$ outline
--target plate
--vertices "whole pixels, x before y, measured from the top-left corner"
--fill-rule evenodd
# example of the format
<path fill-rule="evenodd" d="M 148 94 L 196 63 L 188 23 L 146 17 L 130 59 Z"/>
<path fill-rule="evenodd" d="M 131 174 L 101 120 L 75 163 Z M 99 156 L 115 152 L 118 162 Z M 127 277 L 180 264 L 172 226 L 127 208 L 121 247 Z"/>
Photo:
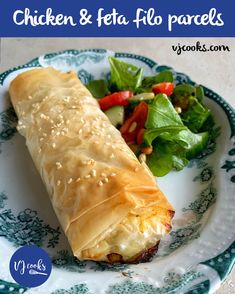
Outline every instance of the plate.
<path fill-rule="evenodd" d="M 44 186 L 33 164 L 25 145 L 24 139 L 16 131 L 16 116 L 9 102 L 8 89 L 10 81 L 18 74 L 30 68 L 51 66 L 62 71 L 75 70 L 84 84 L 93 79 L 107 78 L 109 74 L 108 56 L 114 56 L 143 68 L 145 75 L 152 75 L 163 70 L 168 69 L 172 71 L 178 84 L 184 82 L 195 84 L 187 75 L 177 72 L 170 67 L 160 65 L 146 57 L 127 53 L 112 52 L 104 49 L 93 49 L 91 50 L 69 50 L 57 53 L 47 54 L 35 59 L 24 65 L 8 70 L 0 75 L 0 197 L 0 293 L 36 293 L 71 294 L 76 293 L 89 294 L 104 293 L 113 294 L 136 293 L 211 293 L 216 290 L 232 269 L 235 258 L 235 197 L 235 112 L 220 96 L 204 86 L 206 97 L 205 102 L 212 111 L 215 119 L 215 125 L 212 132 L 212 139 L 208 147 L 200 157 L 191 161 L 187 167 L 181 172 L 172 172 L 166 176 L 158 179 L 159 185 L 175 208 L 176 213 L 171 234 L 162 240 L 157 254 L 152 262 L 135 265 L 110 265 L 103 263 L 77 261 L 72 255 L 70 249 L 52 208 Z M 53 264 L 52 274 L 45 284 L 39 287 L 29 289 L 16 285 L 9 272 L 9 260 L 16 249 L 25 244 L 35 244 L 43 248 L 50 254 Z"/>

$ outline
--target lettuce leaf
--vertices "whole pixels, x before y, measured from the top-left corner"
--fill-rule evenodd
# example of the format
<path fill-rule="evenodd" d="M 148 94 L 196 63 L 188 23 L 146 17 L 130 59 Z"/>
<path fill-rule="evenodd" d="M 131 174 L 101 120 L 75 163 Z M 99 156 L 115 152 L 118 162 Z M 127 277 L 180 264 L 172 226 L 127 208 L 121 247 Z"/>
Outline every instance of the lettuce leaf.
<path fill-rule="evenodd" d="M 140 86 L 142 81 L 143 69 L 144 68 L 139 68 L 134 65 L 125 62 L 113 57 L 109 57 L 110 69 L 111 69 L 110 86 L 111 92 L 125 90 L 129 90 L 135 92 L 136 88 Z"/>

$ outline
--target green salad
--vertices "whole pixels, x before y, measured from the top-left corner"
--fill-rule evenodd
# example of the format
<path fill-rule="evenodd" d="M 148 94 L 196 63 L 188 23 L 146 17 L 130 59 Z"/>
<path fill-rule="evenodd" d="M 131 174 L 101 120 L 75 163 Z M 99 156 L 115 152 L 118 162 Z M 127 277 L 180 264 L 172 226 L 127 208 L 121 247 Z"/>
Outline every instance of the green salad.
<path fill-rule="evenodd" d="M 113 57 L 109 57 L 110 69 L 110 80 L 94 80 L 86 85 L 94 97 L 98 99 L 100 107 L 109 118 L 113 125 L 119 129 L 126 142 L 135 153 L 141 160 L 145 160 L 150 169 L 155 176 L 163 176 L 170 172 L 172 169 L 181 170 L 188 164 L 189 160 L 199 155 L 207 146 L 209 139 L 210 123 L 212 119 L 211 111 L 204 105 L 204 92 L 202 86 L 194 86 L 190 84 L 178 84 L 176 85 L 171 71 L 163 71 L 153 76 L 143 76 L 143 69 Z"/>

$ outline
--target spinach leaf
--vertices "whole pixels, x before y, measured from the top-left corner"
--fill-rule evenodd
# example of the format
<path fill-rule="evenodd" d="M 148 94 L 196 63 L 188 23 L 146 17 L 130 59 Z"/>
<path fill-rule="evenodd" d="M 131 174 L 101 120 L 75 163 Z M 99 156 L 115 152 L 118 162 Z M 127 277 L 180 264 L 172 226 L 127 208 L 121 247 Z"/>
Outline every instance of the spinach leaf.
<path fill-rule="evenodd" d="M 170 172 L 174 167 L 177 171 L 182 169 L 187 165 L 188 161 L 186 158 L 186 154 L 183 148 L 173 142 L 168 142 L 160 138 L 159 138 L 157 142 L 155 142 L 154 146 L 154 150 L 152 154 L 147 157 L 147 164 L 152 172 L 155 176 L 163 176 Z"/>
<path fill-rule="evenodd" d="M 186 155 L 187 159 L 191 159 L 192 158 L 202 151 L 206 146 L 207 145 L 209 136 L 207 132 L 196 134 L 192 133 L 189 129 L 185 128 L 177 133 L 172 132 L 171 134 L 169 133 L 167 134 L 165 133 L 161 135 L 161 138 L 179 145 L 186 151 Z"/>
<path fill-rule="evenodd" d="M 208 144 L 209 140 L 209 134 L 208 132 L 204 132 L 196 134 L 193 133 L 188 130 L 188 133 L 186 134 L 181 134 L 181 136 L 186 136 L 187 141 L 188 145 L 186 149 L 185 147 L 186 153 L 186 155 L 187 159 L 191 159 L 195 157 L 204 149 L 205 149 Z"/>
<path fill-rule="evenodd" d="M 148 115 L 147 120 L 145 126 L 148 129 L 153 129 L 168 126 L 183 126 L 183 122 L 182 122 L 180 117 L 174 108 L 172 104 L 168 98 L 165 94 L 158 94 L 155 98 L 153 102 L 149 104 Z"/>
<path fill-rule="evenodd" d="M 195 132 L 199 132 L 210 114 L 210 110 L 205 106 L 203 105 L 204 93 L 204 89 L 200 86 L 193 86 L 189 84 L 180 84 L 175 87 L 174 92 L 172 98 L 172 103 L 176 106 L 181 108 L 182 112 L 181 117 L 183 122 L 191 131 Z"/>
<path fill-rule="evenodd" d="M 102 80 L 93 80 L 89 82 L 86 86 L 87 88 L 91 93 L 93 97 L 97 98 L 101 98 L 109 94 L 108 84 L 107 81 L 100 79 Z"/>
<path fill-rule="evenodd" d="M 205 94 L 204 96 L 204 90 L 202 86 L 197 86 L 195 87 L 196 91 L 196 98 L 197 98 L 199 102 L 203 102 Z"/>
<path fill-rule="evenodd" d="M 191 131 L 195 132 L 199 132 L 205 122 L 209 116 L 211 112 L 210 111 L 207 107 L 202 105 L 198 100 L 196 97 L 191 96 L 187 99 L 189 100 L 189 104 L 188 109 L 186 112 L 182 113 L 181 117 L 183 122 Z"/>
<path fill-rule="evenodd" d="M 188 163 L 188 160 L 194 157 L 204 149 L 207 145 L 209 136 L 207 132 L 196 134 L 191 131 L 188 127 L 184 125 L 167 96 L 163 94 L 158 94 L 154 100 L 149 106 L 148 115 L 145 126 L 146 130 L 144 136 L 142 146 L 153 146 L 153 153 L 147 157 L 147 163 L 154 175 L 159 176 L 165 175 L 167 173 L 173 168 L 180 170 Z"/>
<path fill-rule="evenodd" d="M 163 71 L 154 76 L 148 76 L 143 79 L 142 83 L 142 87 L 150 87 L 156 84 L 164 82 L 173 82 L 173 75 L 171 71 Z"/>
<path fill-rule="evenodd" d="M 196 91 L 195 87 L 190 84 L 180 84 L 175 87 L 173 95 L 177 97 L 177 96 L 181 96 L 186 97 L 194 95 L 193 96 L 197 95 L 196 94 Z"/>
<path fill-rule="evenodd" d="M 154 140 L 153 147 L 153 153 L 147 157 L 147 163 L 150 169 L 155 176 L 164 176 L 174 168 L 177 170 L 182 170 L 186 164 L 187 166 L 188 160 L 193 158 L 203 150 L 207 145 L 209 136 L 207 131 L 203 133 L 197 134 L 193 134 L 189 129 L 185 129 L 176 133 L 175 134 L 173 130 L 167 133 L 163 133 L 158 137 Z"/>
<path fill-rule="evenodd" d="M 113 57 L 109 57 L 110 68 L 111 70 L 110 87 L 112 91 L 129 90 L 135 92 L 135 89 L 140 86 L 142 79 L 143 69 L 141 68 L 136 67 L 136 66 L 125 62 Z"/>
<path fill-rule="evenodd" d="M 145 131 L 143 139 L 143 144 L 142 142 L 143 147 L 151 146 L 153 141 L 159 136 L 164 134 L 165 138 L 171 137 L 174 133 L 174 135 L 187 128 L 183 126 L 167 126 L 165 127 L 161 127 L 152 129 L 148 129 Z"/>
<path fill-rule="evenodd" d="M 189 104 L 189 98 L 190 96 L 194 96 L 196 95 L 196 91 L 195 87 L 189 84 L 179 84 L 181 85 L 177 85 L 174 89 L 173 95 L 171 96 L 171 100 L 174 106 L 176 107 L 180 107 L 183 112 L 188 110 Z"/>
<path fill-rule="evenodd" d="M 153 142 L 158 142 L 158 137 L 166 144 L 172 142 L 173 144 L 178 145 L 185 150 L 187 159 L 191 159 L 199 153 L 206 147 L 208 142 L 209 136 L 208 132 L 205 132 L 197 134 L 192 133 L 187 127 L 172 126 L 170 127 L 165 127 L 152 130 L 146 130 L 144 135 L 143 142 L 143 146 L 151 146 Z"/>
<path fill-rule="evenodd" d="M 166 133 L 161 134 L 161 138 L 178 144 L 187 151 L 191 152 L 192 153 L 197 153 L 193 150 L 197 151 L 199 147 L 200 151 L 203 149 L 201 145 L 203 145 L 207 143 L 208 137 L 208 132 L 196 134 L 192 133 L 189 129 L 185 128 L 181 130 L 177 132 L 173 131 Z"/>
<path fill-rule="evenodd" d="M 150 92 L 153 90 L 151 90 L 153 85 L 156 84 L 164 82 L 173 82 L 173 75 L 171 71 L 163 71 L 154 76 L 148 76 L 143 79 L 141 85 L 136 91 L 138 93 Z"/>

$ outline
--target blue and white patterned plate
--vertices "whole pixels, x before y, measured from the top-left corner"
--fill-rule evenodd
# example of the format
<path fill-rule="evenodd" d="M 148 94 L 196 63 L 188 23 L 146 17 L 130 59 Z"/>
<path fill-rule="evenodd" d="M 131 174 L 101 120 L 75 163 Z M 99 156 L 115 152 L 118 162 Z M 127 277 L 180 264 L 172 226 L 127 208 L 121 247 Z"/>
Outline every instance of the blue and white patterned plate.
<path fill-rule="evenodd" d="M 177 82 L 188 82 L 194 84 L 187 75 L 175 72 L 172 68 L 159 65 L 155 62 L 145 57 L 132 54 L 111 52 L 104 49 L 81 50 L 70 50 L 41 56 L 24 65 L 8 70 L 0 75 L 0 213 L 0 293 L 34 293 L 73 294 L 77 293 L 88 294 L 106 293 L 113 294 L 135 293 L 139 294 L 162 293 L 211 293 L 215 291 L 231 270 L 235 259 L 235 133 L 235 112 L 220 96 L 205 87 L 206 103 L 213 112 L 216 124 L 211 134 L 212 139 L 207 149 L 198 159 L 194 160 L 181 172 L 172 172 L 168 175 L 158 179 L 160 186 L 176 209 L 172 234 L 161 241 L 159 252 L 152 262 L 138 265 L 126 265 L 112 266 L 104 263 L 82 262 L 75 259 L 72 254 L 54 213 L 45 189 L 26 149 L 24 139 L 15 131 L 16 116 L 9 102 L 8 91 L 9 82 L 18 74 L 30 68 L 51 66 L 64 71 L 75 70 L 84 83 L 96 78 L 106 78 L 109 74 L 108 56 L 112 55 L 144 68 L 145 75 L 152 75 L 167 68 L 173 71 Z M 16 249 L 25 244 L 35 244 L 46 249 L 51 256 L 53 263 L 52 274 L 46 283 L 39 287 L 29 289 L 21 287 L 14 282 L 9 272 L 9 260 Z"/>

